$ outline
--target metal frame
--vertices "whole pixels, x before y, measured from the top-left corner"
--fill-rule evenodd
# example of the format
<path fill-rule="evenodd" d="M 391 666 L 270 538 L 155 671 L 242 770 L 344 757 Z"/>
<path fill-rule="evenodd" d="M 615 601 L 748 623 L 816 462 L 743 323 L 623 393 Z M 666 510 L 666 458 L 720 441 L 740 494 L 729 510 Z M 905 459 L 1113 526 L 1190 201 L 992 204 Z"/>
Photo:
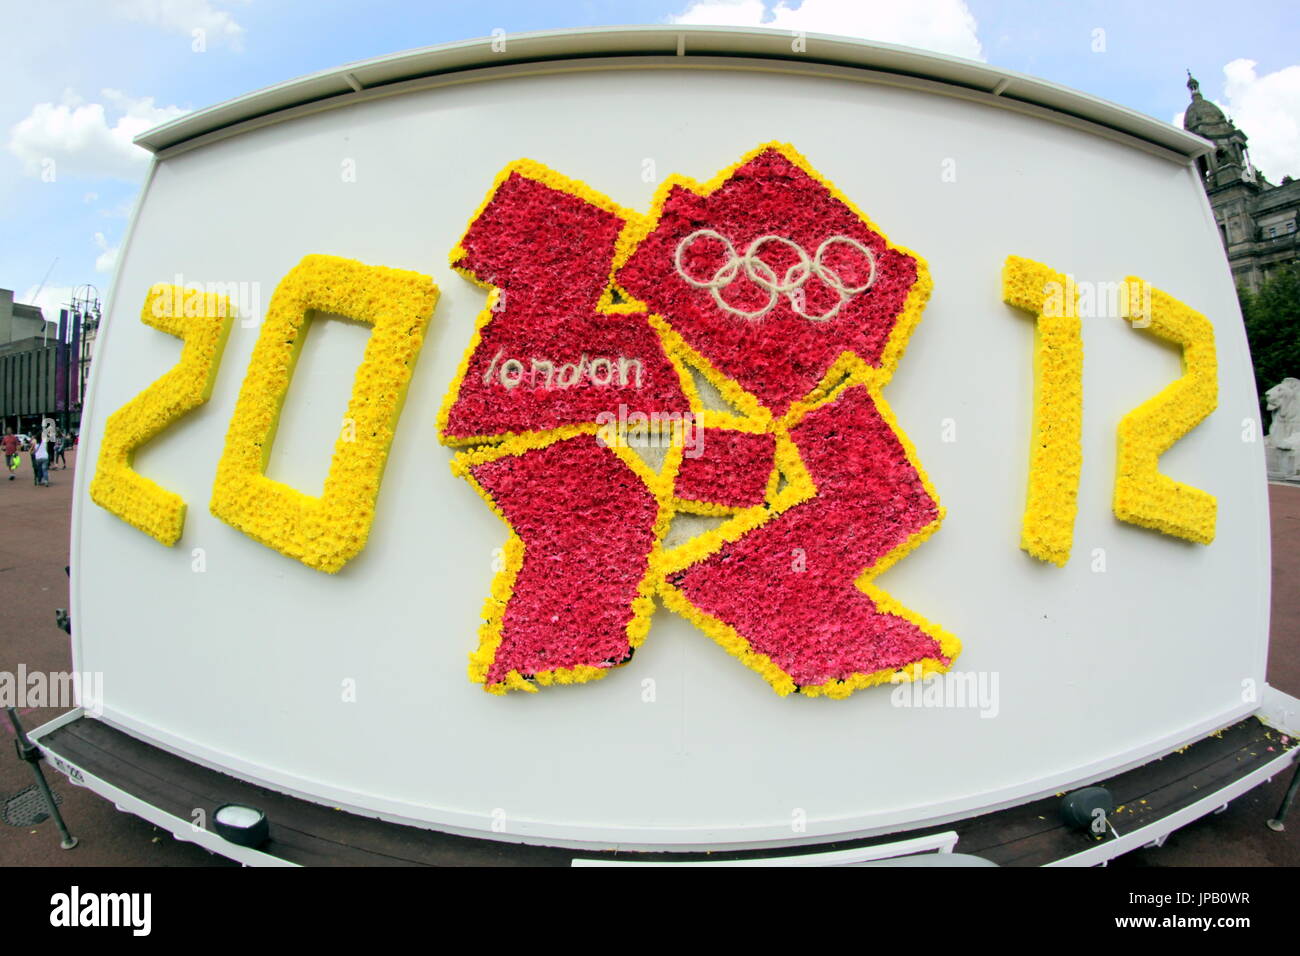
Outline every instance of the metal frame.
<path fill-rule="evenodd" d="M 918 854 L 952 855 L 959 836 L 952 830 L 926 836 L 846 850 L 755 859 L 706 861 L 702 860 L 657 862 L 653 861 L 574 858 L 570 865 L 574 867 L 672 867 L 677 866 L 700 867 L 720 866 L 725 867 L 793 867 L 854 865 Z"/>
<path fill-rule="evenodd" d="M 1213 149 L 1207 141 L 1140 112 L 1039 79 L 978 62 L 899 46 L 824 35 L 750 28 L 651 26 L 595 28 L 500 35 L 419 49 L 361 61 L 278 84 L 184 116 L 141 134 L 134 143 L 164 157 L 188 148 L 296 116 L 420 88 L 500 77 L 614 68 L 674 68 L 739 69 L 831 75 L 888 85 L 923 86 L 937 92 L 1077 124 L 1189 162 Z"/>
<path fill-rule="evenodd" d="M 1104 865 L 1113 858 L 1140 848 L 1162 846 L 1168 834 L 1202 817 L 1225 810 L 1230 801 L 1259 785 L 1269 782 L 1277 774 L 1285 771 L 1290 764 L 1297 759 L 1300 750 L 1293 750 L 1281 754 L 1269 763 L 1221 789 L 1209 794 L 1192 804 L 1153 823 L 1107 840 L 1088 850 L 1053 862 L 1046 865 L 1079 867 Z"/>

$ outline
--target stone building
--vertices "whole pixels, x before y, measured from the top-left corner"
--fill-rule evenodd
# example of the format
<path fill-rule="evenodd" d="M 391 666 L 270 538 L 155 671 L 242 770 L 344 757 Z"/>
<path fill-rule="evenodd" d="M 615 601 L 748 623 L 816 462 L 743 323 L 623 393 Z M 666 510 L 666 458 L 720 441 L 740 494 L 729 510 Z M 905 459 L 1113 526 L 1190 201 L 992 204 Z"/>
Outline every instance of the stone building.
<path fill-rule="evenodd" d="M 38 426 L 41 418 L 54 410 L 56 405 L 57 324 L 46 321 L 39 307 L 14 302 L 12 290 L 0 289 L 0 427 L 4 430 L 29 430 Z"/>
<path fill-rule="evenodd" d="M 1184 128 L 1214 143 L 1215 151 L 1197 160 L 1236 284 L 1254 292 L 1275 268 L 1300 262 L 1300 181 L 1285 175 L 1279 185 L 1272 184 L 1251 163 L 1247 148 L 1247 135 L 1233 124 L 1215 104 L 1203 98 L 1197 81 L 1189 73 L 1187 85 L 1191 93 L 1191 102 L 1184 115 Z"/>

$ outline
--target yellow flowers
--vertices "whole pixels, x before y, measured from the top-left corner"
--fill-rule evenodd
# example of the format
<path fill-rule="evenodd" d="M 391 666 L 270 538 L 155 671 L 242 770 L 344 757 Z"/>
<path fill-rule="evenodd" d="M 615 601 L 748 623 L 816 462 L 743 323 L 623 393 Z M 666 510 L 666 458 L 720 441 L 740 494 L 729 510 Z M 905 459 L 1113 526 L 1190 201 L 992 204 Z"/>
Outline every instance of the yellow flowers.
<path fill-rule="evenodd" d="M 364 548 L 374 516 L 375 500 L 406 390 L 439 291 L 428 276 L 330 256 L 309 255 L 284 277 L 275 290 L 230 423 L 210 505 L 211 513 L 262 543 L 319 570 L 335 573 Z M 321 498 L 314 498 L 264 476 L 282 405 L 302 343 L 310 311 L 341 314 L 374 327 L 357 374 Z"/>
<path fill-rule="evenodd" d="M 182 339 L 184 343 L 178 364 L 108 418 L 101 440 L 95 475 L 89 488 L 94 502 L 167 546 L 174 545 L 182 533 L 186 508 L 184 499 L 134 471 L 132 465 L 135 451 L 171 424 L 209 399 L 233 317 L 233 308 L 225 297 L 162 284 L 151 287 L 141 312 L 142 323 Z"/>
<path fill-rule="evenodd" d="M 1072 283 L 1063 275 L 1038 262 L 1009 255 L 1002 270 L 1003 301 L 1036 315 L 1034 360 L 1035 374 L 1034 418 L 1027 501 L 1022 523 L 1021 548 L 1034 557 L 1063 567 L 1070 557 L 1082 461 L 1082 383 L 1083 353 L 1079 310 L 1062 300 L 1066 294 L 1076 298 Z"/>
<path fill-rule="evenodd" d="M 1217 502 L 1213 496 L 1158 474 L 1158 458 L 1177 441 L 1206 418 L 1217 406 L 1217 365 L 1213 326 L 1203 315 L 1132 275 L 1122 283 L 1117 300 L 1121 314 L 1137 328 L 1182 345 L 1185 375 L 1123 418 L 1118 426 L 1118 450 L 1113 506 L 1119 520 L 1208 545 L 1214 540 Z M 1070 556 L 1081 468 L 1082 366 L 1081 316 L 1074 280 L 1039 263 L 1013 256 L 1007 258 L 1003 272 L 1003 297 L 1007 303 L 1037 315 L 1035 354 L 1035 408 L 1028 497 L 1022 528 L 1021 547 L 1035 557 L 1063 566 Z"/>
<path fill-rule="evenodd" d="M 936 495 L 881 394 L 933 289 L 924 259 L 889 242 L 852 203 L 787 144 L 763 144 L 704 185 L 676 176 L 662 184 L 647 215 L 638 215 L 553 171 L 524 159 L 505 167 L 450 258 L 454 268 L 493 290 L 438 417 L 443 443 L 482 446 L 457 455 L 452 467 L 510 527 L 510 537 L 483 612 L 479 648 L 470 656 L 470 679 L 494 693 L 595 680 L 627 659 L 648 630 L 655 594 L 767 680 L 777 692 L 846 698 L 854 689 L 948 670 L 961 642 L 873 587 L 874 578 L 932 534 L 944 516 Z M 675 438 L 661 468 L 651 472 L 625 445 L 620 434 L 598 431 L 570 408 L 560 417 L 539 406 L 513 418 L 493 418 L 504 397 L 484 393 L 468 376 L 473 357 L 496 350 L 506 334 L 499 325 L 541 288 L 560 298 L 562 285 L 533 281 L 533 273 L 557 269 L 549 250 L 535 249 L 539 206 L 589 243 L 580 265 L 612 263 L 569 285 L 591 290 L 594 310 L 647 323 L 670 362 L 696 427 L 722 441 L 724 432 L 763 437 L 766 454 L 725 451 L 729 465 L 745 468 L 747 494 L 711 500 L 709 479 L 692 470 L 682 477 L 683 443 Z M 846 230 L 869 242 L 873 293 L 862 317 L 841 327 L 796 323 L 797 341 L 787 341 L 774 323 L 765 341 L 751 325 L 742 353 L 732 355 L 706 327 L 713 316 L 695 317 L 677 288 L 656 299 L 663 252 L 679 218 L 705 215 L 694 205 L 716 197 L 711 223 L 749 214 L 754 182 L 771 182 L 762 199 L 769 229 Z M 656 504 L 653 533 L 630 535 L 626 547 L 638 561 L 610 561 L 626 579 L 635 564 L 636 582 L 605 601 L 625 616 L 599 634 L 570 620 L 570 606 L 591 601 L 594 587 L 565 553 L 595 553 L 584 517 L 592 512 L 624 515 L 619 528 L 647 519 L 645 492 Z M 784 541 L 787 536 L 817 549 L 824 566 L 806 578 L 754 573 L 739 584 L 715 580 L 730 545 L 755 551 L 748 569 L 805 551 Z M 598 458 L 580 458 L 583 441 L 559 445 L 591 433 L 646 486 L 632 489 L 620 474 L 613 493 L 595 488 Z M 817 576 L 839 576 L 855 617 L 819 605 L 810 631 L 791 618 L 796 586 L 823 606 L 836 601 Z M 844 475 L 829 463 L 844 456 L 831 421 L 845 415 L 877 459 Z M 669 522 L 680 511 L 726 518 L 719 526 L 671 549 L 664 544 Z M 570 493 L 545 463 L 560 458 L 585 465 L 586 496 Z M 530 327 L 500 355 L 528 355 L 532 338 L 559 339 L 559 332 Z M 707 408 L 690 369 L 695 368 L 732 408 Z M 868 469 L 887 494 L 883 518 L 862 503 L 879 490 L 861 477 Z M 828 483 L 819 490 L 806 459 L 816 454 Z M 774 383 L 756 370 L 776 368 L 790 381 Z M 821 512 L 836 513 L 833 530 L 816 524 Z M 813 196 L 833 222 L 807 211 Z M 655 396 L 676 414 L 675 393 Z M 607 229 L 610 216 L 624 223 L 614 238 Z M 721 606 L 740 592 L 739 607 Z M 541 317 L 546 301 L 529 304 Z"/>
<path fill-rule="evenodd" d="M 1137 308 L 1126 298 L 1124 316 L 1135 327 L 1182 346 L 1184 375 L 1124 417 L 1118 428 L 1118 454 L 1113 507 L 1117 519 L 1205 545 L 1214 542 L 1218 503 L 1213 495 L 1173 480 L 1158 472 L 1158 458 L 1216 409 L 1218 393 L 1217 362 L 1213 325 L 1202 315 L 1162 291 L 1152 290 L 1149 310 Z M 1126 280 L 1130 287 L 1143 281 L 1131 276 Z"/>

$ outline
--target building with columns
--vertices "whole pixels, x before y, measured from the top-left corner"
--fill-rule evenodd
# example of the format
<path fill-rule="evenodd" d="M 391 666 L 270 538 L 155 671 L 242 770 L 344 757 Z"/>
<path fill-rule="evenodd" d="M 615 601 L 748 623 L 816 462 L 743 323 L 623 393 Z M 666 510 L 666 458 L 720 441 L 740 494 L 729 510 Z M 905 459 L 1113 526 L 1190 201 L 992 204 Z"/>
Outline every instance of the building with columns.
<path fill-rule="evenodd" d="M 1252 165 L 1247 148 L 1247 135 L 1236 127 L 1217 105 L 1201 96 L 1197 80 L 1189 74 L 1187 84 L 1192 98 L 1184 116 L 1184 128 L 1212 142 L 1215 150 L 1197 161 L 1236 284 L 1254 293 L 1275 268 L 1300 262 L 1300 181 L 1285 175 L 1279 185 L 1272 184 Z"/>

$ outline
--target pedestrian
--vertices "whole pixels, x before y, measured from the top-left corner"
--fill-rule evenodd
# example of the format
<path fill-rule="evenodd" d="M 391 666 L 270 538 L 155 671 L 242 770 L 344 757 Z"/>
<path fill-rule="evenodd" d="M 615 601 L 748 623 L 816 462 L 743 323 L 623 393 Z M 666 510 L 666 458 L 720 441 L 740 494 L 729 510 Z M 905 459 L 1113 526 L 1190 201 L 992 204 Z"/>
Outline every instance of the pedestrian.
<path fill-rule="evenodd" d="M 66 470 L 67 466 L 65 456 L 67 437 L 66 433 L 62 431 L 57 431 L 55 439 L 53 461 L 59 463 L 61 470 Z"/>
<path fill-rule="evenodd" d="M 15 474 L 20 462 L 19 450 L 20 442 L 16 435 L 10 432 L 5 434 L 0 441 L 0 449 L 3 453 L 6 464 L 10 472 L 9 477 L 11 481 L 15 479 Z"/>
<path fill-rule="evenodd" d="M 34 481 L 37 486 L 49 486 L 48 470 L 49 466 L 49 446 L 44 433 L 38 433 L 33 439 L 31 455 L 34 474 Z"/>

